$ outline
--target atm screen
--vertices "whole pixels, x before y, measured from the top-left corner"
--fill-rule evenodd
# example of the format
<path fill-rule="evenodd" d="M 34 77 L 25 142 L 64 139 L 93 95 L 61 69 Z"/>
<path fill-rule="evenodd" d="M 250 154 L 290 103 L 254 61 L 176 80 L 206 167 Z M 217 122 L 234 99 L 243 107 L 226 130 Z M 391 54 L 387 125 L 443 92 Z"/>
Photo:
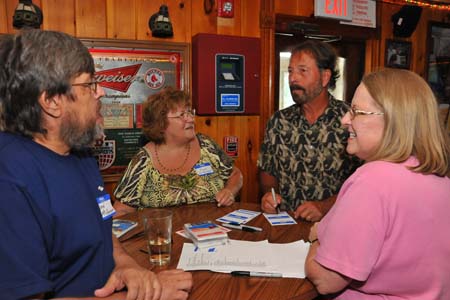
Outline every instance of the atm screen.
<path fill-rule="evenodd" d="M 233 69 L 233 64 L 231 63 L 221 63 L 221 67 L 222 69 L 226 69 L 230 70 Z"/>

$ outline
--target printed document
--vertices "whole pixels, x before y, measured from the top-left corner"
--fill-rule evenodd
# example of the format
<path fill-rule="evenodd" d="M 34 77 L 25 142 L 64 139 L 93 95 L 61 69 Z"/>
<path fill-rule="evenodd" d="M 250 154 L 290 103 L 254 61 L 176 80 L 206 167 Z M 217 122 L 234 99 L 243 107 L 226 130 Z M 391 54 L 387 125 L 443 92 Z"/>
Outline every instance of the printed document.
<path fill-rule="evenodd" d="M 180 259 L 177 267 L 187 271 L 196 270 L 210 270 L 216 272 L 230 273 L 232 271 L 243 271 L 264 272 L 281 273 L 284 278 L 305 278 L 304 265 L 309 248 L 309 244 L 300 240 L 295 242 L 282 244 L 270 243 L 266 240 L 257 242 L 244 241 L 238 240 L 230 240 L 229 244 L 207 249 L 199 249 L 190 243 L 184 243 Z"/>

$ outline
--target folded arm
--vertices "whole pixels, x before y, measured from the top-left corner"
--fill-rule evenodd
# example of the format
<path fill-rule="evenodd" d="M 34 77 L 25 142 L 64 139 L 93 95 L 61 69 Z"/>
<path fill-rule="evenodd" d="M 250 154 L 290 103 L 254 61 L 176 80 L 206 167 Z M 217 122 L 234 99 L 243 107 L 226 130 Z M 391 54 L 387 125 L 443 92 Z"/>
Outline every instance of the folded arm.
<path fill-rule="evenodd" d="M 324 267 L 315 261 L 314 257 L 315 258 L 317 250 L 320 245 L 320 241 L 316 241 L 311 244 L 305 263 L 305 272 L 306 276 L 315 286 L 317 290 L 320 294 L 326 294 L 335 293 L 340 291 L 346 287 L 351 281 L 351 279 L 331 270 Z"/>

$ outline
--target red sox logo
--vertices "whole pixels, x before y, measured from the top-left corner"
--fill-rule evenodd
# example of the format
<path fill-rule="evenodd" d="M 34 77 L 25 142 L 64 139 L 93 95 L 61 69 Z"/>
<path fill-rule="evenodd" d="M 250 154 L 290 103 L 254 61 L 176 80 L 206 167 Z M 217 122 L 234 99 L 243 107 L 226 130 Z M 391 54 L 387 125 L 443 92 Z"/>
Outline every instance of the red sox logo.
<path fill-rule="evenodd" d="M 164 73 L 159 69 L 157 68 L 151 68 L 145 73 L 144 80 L 145 82 L 149 88 L 154 89 L 158 89 L 162 87 L 164 83 L 165 79 Z"/>

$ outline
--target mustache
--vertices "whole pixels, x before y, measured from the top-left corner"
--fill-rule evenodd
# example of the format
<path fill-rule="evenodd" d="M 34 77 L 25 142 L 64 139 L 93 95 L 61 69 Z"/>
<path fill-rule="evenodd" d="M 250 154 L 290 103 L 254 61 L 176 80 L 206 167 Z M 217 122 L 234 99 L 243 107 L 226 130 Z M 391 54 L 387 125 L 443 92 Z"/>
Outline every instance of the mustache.
<path fill-rule="evenodd" d="M 307 90 L 303 87 L 297 84 L 293 84 L 293 85 L 288 86 L 290 87 L 290 90 L 291 92 L 297 90 L 302 90 L 304 92 Z"/>

